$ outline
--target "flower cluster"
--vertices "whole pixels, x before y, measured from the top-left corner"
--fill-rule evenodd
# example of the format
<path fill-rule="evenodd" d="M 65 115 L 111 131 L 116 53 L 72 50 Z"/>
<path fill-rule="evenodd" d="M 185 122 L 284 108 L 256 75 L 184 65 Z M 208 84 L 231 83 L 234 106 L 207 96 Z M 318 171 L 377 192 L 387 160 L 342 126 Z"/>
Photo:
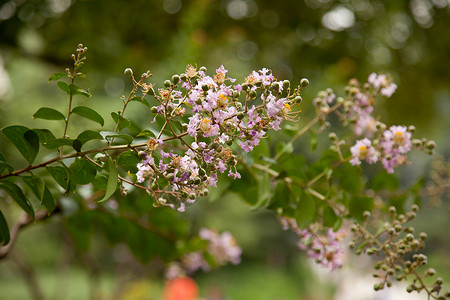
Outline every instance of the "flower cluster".
<path fill-rule="evenodd" d="M 235 265 L 240 263 L 242 250 L 237 244 L 235 239 L 229 232 L 219 233 L 210 229 L 202 228 L 199 233 L 199 237 L 208 243 L 206 252 L 201 250 L 189 253 L 183 256 L 180 262 L 174 262 L 169 265 L 166 273 L 166 277 L 173 278 L 181 276 L 185 273 L 191 274 L 199 270 L 210 271 L 215 266 L 220 266 L 230 262 Z M 208 255 L 214 260 L 214 265 L 211 265 L 211 260 L 206 260 L 204 255 Z"/>
<path fill-rule="evenodd" d="M 342 231 L 335 232 L 330 228 L 328 230 L 326 235 L 321 235 L 314 231 L 309 227 L 302 230 L 298 226 L 296 220 L 292 218 L 282 217 L 281 216 L 280 221 L 284 230 L 288 230 L 289 229 L 296 233 L 299 238 L 298 246 L 301 250 L 305 250 L 310 258 L 324 267 L 330 268 L 333 270 L 341 267 L 342 265 L 343 246 L 341 242 L 345 238 L 346 234 Z"/>
<path fill-rule="evenodd" d="M 370 164 L 376 163 L 380 157 L 384 168 L 385 168 L 388 173 L 393 173 L 394 167 L 400 164 L 405 164 L 407 161 L 406 154 L 412 149 L 411 134 L 405 126 L 392 126 L 383 132 L 381 139 L 374 147 L 369 139 L 365 138 L 362 140 L 358 140 L 355 145 L 351 147 L 352 158 L 349 162 L 353 165 L 359 165 L 364 160 Z"/>
<path fill-rule="evenodd" d="M 216 186 L 219 173 L 224 173 L 235 179 L 242 177 L 236 169 L 237 160 L 233 146 L 235 139 L 242 150 L 249 153 L 265 137 L 268 130 L 279 130 L 281 122 L 285 120 L 294 121 L 298 112 L 293 108 L 301 102 L 300 91 L 306 84 L 302 83 L 291 92 L 290 81 L 277 81 L 269 69 L 264 68 L 259 71 L 253 71 L 242 84 L 235 84 L 236 80 L 227 76 L 227 70 L 222 66 L 217 69 L 214 77 L 207 76 L 204 66 L 198 70 L 189 64 L 184 73 L 164 82 L 165 88 L 155 92 L 153 85 L 141 84 L 143 93 L 152 95 L 160 104 L 151 108 L 156 118 L 163 117 L 164 125 L 157 137 L 149 140 L 147 150 L 142 154 L 143 160 L 138 164 L 137 183 L 147 183 L 148 191 L 157 201 L 156 205 L 170 206 L 181 211 L 185 211 L 185 203 L 193 203 L 197 197 L 208 194 L 208 186 Z M 168 141 L 179 141 L 178 145 L 168 152 L 163 151 Z M 189 122 L 180 126 L 176 126 L 185 120 Z M 162 135 L 169 132 L 167 138 Z M 174 153 L 174 148 L 180 149 Z"/>

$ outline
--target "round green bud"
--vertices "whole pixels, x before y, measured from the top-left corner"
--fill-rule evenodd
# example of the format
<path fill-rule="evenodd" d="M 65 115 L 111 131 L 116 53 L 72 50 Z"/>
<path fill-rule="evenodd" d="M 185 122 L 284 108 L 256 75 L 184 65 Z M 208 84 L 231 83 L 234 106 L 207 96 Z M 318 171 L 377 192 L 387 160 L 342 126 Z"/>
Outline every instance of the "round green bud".
<path fill-rule="evenodd" d="M 303 100 L 301 96 L 297 96 L 294 98 L 294 102 L 298 104 L 300 104 Z"/>
<path fill-rule="evenodd" d="M 180 77 L 177 75 L 173 75 L 172 78 L 172 83 L 175 85 L 179 83 L 180 81 Z"/>
<path fill-rule="evenodd" d="M 426 240 L 427 238 L 427 234 L 423 232 L 422 231 L 419 235 L 420 239 L 422 240 Z"/>
<path fill-rule="evenodd" d="M 166 177 L 168 181 L 172 181 L 174 177 L 174 175 L 172 172 L 170 175 L 169 173 Z"/>
<path fill-rule="evenodd" d="M 183 123 L 182 126 L 182 130 L 185 131 L 188 129 L 188 124 L 187 123 Z"/>
<path fill-rule="evenodd" d="M 183 73 L 183 74 L 180 75 L 180 78 L 182 81 L 186 81 L 187 79 L 187 75 Z"/>
<path fill-rule="evenodd" d="M 396 208 L 394 206 L 390 206 L 389 209 L 389 213 L 391 214 L 395 214 L 396 212 Z"/>
<path fill-rule="evenodd" d="M 250 98 L 255 98 L 257 94 L 255 90 L 251 90 L 249 93 Z"/>
<path fill-rule="evenodd" d="M 201 168 L 198 170 L 198 174 L 201 176 L 206 175 L 206 173 L 205 169 Z"/>
<path fill-rule="evenodd" d="M 374 253 L 374 252 L 373 248 L 370 248 L 366 250 L 366 253 L 369 255 L 373 255 Z"/>
<path fill-rule="evenodd" d="M 283 83 L 283 87 L 287 89 L 288 88 L 290 87 L 290 81 L 288 80 L 284 80 Z"/>
<path fill-rule="evenodd" d="M 151 107 L 151 112 L 153 113 L 157 113 L 158 109 L 156 106 L 152 106 L 154 107 Z"/>
<path fill-rule="evenodd" d="M 232 97 L 234 98 L 238 98 L 240 94 L 236 91 L 233 91 Z"/>
<path fill-rule="evenodd" d="M 279 87 L 280 87 L 278 82 L 274 82 L 271 84 L 271 88 L 276 91 L 278 92 L 279 91 Z"/>
<path fill-rule="evenodd" d="M 434 276 L 436 273 L 435 269 L 431 268 L 429 268 L 426 273 L 428 276 Z"/>
<path fill-rule="evenodd" d="M 237 117 L 240 121 L 241 120 L 244 118 L 244 113 L 243 112 L 239 112 L 237 115 Z"/>
<path fill-rule="evenodd" d="M 189 199 L 194 200 L 195 200 L 196 196 L 194 193 L 190 193 L 189 195 Z"/>
<path fill-rule="evenodd" d="M 328 134 L 328 136 L 330 140 L 335 141 L 338 139 L 336 133 L 332 132 Z"/>
<path fill-rule="evenodd" d="M 238 102 L 236 104 L 236 108 L 238 109 L 242 108 L 242 103 Z"/>
<path fill-rule="evenodd" d="M 244 91 L 247 91 L 249 87 L 248 84 L 244 84 L 241 86 Z"/>
<path fill-rule="evenodd" d="M 300 85 L 302 88 L 308 86 L 309 84 L 309 80 L 305 78 L 303 78 L 302 80 L 301 78 Z"/>
<path fill-rule="evenodd" d="M 144 151 L 139 151 L 138 153 L 138 157 L 142 159 L 148 154 Z"/>
<path fill-rule="evenodd" d="M 171 85 L 171 81 L 169 80 L 165 80 L 164 82 L 164 86 L 167 88 L 169 88 Z"/>
<path fill-rule="evenodd" d="M 408 293 L 412 293 L 414 290 L 414 289 L 413 285 L 409 285 L 406 289 L 406 290 Z"/>
<path fill-rule="evenodd" d="M 412 133 L 414 133 L 416 131 L 416 127 L 412 125 L 408 126 L 407 130 Z"/>
<path fill-rule="evenodd" d="M 435 284 L 439 285 L 440 287 L 443 283 L 443 279 L 440 277 L 438 277 L 435 282 Z"/>
<path fill-rule="evenodd" d="M 158 184 L 155 182 L 153 182 L 151 186 L 151 190 L 156 191 L 158 188 Z"/>
<path fill-rule="evenodd" d="M 201 88 L 202 88 L 202 90 L 206 92 L 207 90 L 208 92 L 208 86 L 205 84 L 203 84 Z"/>
<path fill-rule="evenodd" d="M 209 194 L 209 190 L 207 189 L 203 189 L 202 191 L 205 196 L 207 196 Z"/>
<path fill-rule="evenodd" d="M 194 184 L 198 185 L 199 184 L 201 183 L 201 179 L 197 177 L 197 178 L 194 179 Z"/>
<path fill-rule="evenodd" d="M 426 148 L 430 149 L 434 149 L 436 147 L 436 143 L 433 141 L 428 141 L 425 146 L 426 146 Z"/>
<path fill-rule="evenodd" d="M 189 196 L 189 194 L 185 191 L 183 190 L 181 193 L 181 197 L 184 199 L 188 198 Z"/>
<path fill-rule="evenodd" d="M 133 72 L 131 68 L 127 68 L 124 70 L 124 74 L 128 76 L 133 76 Z"/>

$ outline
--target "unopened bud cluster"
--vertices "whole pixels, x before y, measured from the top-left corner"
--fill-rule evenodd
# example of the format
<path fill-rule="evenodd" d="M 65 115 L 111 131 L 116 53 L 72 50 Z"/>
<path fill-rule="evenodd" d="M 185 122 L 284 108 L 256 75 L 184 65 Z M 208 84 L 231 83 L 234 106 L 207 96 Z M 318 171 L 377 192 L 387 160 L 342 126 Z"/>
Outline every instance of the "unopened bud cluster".
<path fill-rule="evenodd" d="M 171 80 L 164 80 L 164 87 L 155 91 L 153 86 L 140 81 L 136 84 L 141 87 L 143 94 L 152 96 L 158 104 L 151 108 L 151 112 L 155 114 L 154 119 L 161 118 L 165 122 L 157 137 L 149 140 L 142 162 L 138 164 L 137 180 L 139 184 L 146 182 L 149 192 L 156 200 L 156 205 L 170 206 L 184 212 L 185 203 L 193 203 L 197 197 L 207 195 L 209 186 L 216 186 L 219 173 L 224 173 L 235 179 L 242 177 L 236 169 L 237 160 L 235 143 L 246 152 L 252 151 L 267 134 L 270 129 L 279 130 L 281 122 L 285 120 L 295 121 L 299 112 L 296 108 L 301 101 L 300 90 L 307 85 L 306 79 L 293 90 L 289 81 L 277 81 L 269 69 L 254 71 L 240 84 L 235 84 L 235 79 L 227 77 L 227 70 L 222 66 L 216 70 L 216 74 L 212 77 L 205 75 L 206 68 L 197 69 L 189 64 L 184 74 L 172 76 Z M 164 151 L 164 144 L 174 140 L 178 141 L 178 150 Z M 132 75 L 132 71 L 127 69 L 125 73 Z"/>
<path fill-rule="evenodd" d="M 361 225 L 355 224 L 351 229 L 355 236 L 354 240 L 350 243 L 350 248 L 355 248 L 357 254 L 364 253 L 382 258 L 374 267 L 377 272 L 373 274 L 374 277 L 383 279 L 383 281 L 374 285 L 374 290 L 380 290 L 386 287 L 391 287 L 393 281 L 402 281 L 412 277 L 412 284 L 407 288 L 408 292 L 425 290 L 429 296 L 435 299 L 440 299 L 439 296 L 442 284 L 442 280 L 438 278 L 432 287 L 426 286 L 422 278 L 435 276 L 435 270 L 431 268 L 422 273 L 418 268 L 427 264 L 427 257 L 423 254 L 413 254 L 424 247 L 424 242 L 428 236 L 424 233 L 419 233 L 419 236 L 414 235 L 414 228 L 405 226 L 407 222 L 412 221 L 416 216 L 418 209 L 418 205 L 413 205 L 412 210 L 404 214 L 397 214 L 395 207 L 390 207 L 388 211 L 393 221 L 384 224 L 384 230 L 374 235 Z M 405 260 L 404 257 L 411 257 L 411 260 Z"/>

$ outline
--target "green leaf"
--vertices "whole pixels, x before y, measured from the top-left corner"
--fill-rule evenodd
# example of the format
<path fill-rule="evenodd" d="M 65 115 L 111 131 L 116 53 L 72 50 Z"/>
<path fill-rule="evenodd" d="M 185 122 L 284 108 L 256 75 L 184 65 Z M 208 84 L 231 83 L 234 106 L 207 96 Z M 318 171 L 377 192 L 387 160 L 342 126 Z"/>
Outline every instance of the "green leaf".
<path fill-rule="evenodd" d="M 2 131 L 5 135 L 14 145 L 29 163 L 31 164 L 34 160 L 39 150 L 39 139 L 36 133 L 26 127 L 18 125 L 14 125 L 3 128 Z"/>
<path fill-rule="evenodd" d="M 62 81 L 58 81 L 57 84 L 60 89 L 70 95 L 70 88 L 69 86 L 66 82 Z"/>
<path fill-rule="evenodd" d="M 20 177 L 24 182 L 24 183 L 28 185 L 28 186 L 39 201 L 41 201 L 44 190 L 44 185 L 45 185 L 43 181 L 40 177 L 26 176 L 20 176 Z"/>
<path fill-rule="evenodd" d="M 0 161 L 0 174 L 3 174 L 5 170 L 7 170 L 6 174 L 12 173 L 14 171 L 13 167 L 12 167 L 8 164 L 2 161 Z"/>
<path fill-rule="evenodd" d="M 271 199 L 267 208 L 270 209 L 275 210 L 278 208 L 282 208 L 288 206 L 288 205 L 290 201 L 291 195 L 290 191 L 288 187 L 284 181 L 282 181 L 276 186 L 275 191 L 273 197 L 271 197 Z"/>
<path fill-rule="evenodd" d="M 93 96 L 92 95 L 89 90 L 90 89 L 86 90 L 82 89 L 78 87 L 77 86 L 75 92 L 74 90 L 74 95 L 77 94 L 82 95 L 89 98 Z"/>
<path fill-rule="evenodd" d="M 66 73 L 55 73 L 51 75 L 48 80 L 49 82 L 51 81 L 58 80 L 64 77 L 68 77 L 68 74 Z"/>
<path fill-rule="evenodd" d="M 316 207 L 315 202 L 311 195 L 310 194 L 305 192 L 299 197 L 295 214 L 295 218 L 299 227 L 304 228 L 314 222 L 315 222 L 316 218 Z M 295 194 L 299 195 L 299 193 Z"/>
<path fill-rule="evenodd" d="M 68 187 L 69 174 L 68 173 L 64 167 L 57 166 L 55 167 L 46 167 L 46 168 L 48 172 L 62 188 L 67 189 Z"/>
<path fill-rule="evenodd" d="M 70 146 L 72 146 L 74 141 L 75 140 L 71 139 L 57 138 L 59 139 L 55 139 L 47 141 L 44 146 L 49 149 L 55 150 L 56 149 L 60 147 L 65 145 Z"/>
<path fill-rule="evenodd" d="M 56 139 L 56 138 L 52 132 L 50 130 L 46 129 L 32 129 L 37 135 L 40 143 L 45 146 L 45 142 L 46 143 L 50 140 Z"/>
<path fill-rule="evenodd" d="M 63 114 L 57 110 L 51 108 L 45 107 L 41 107 L 37 112 L 33 114 L 33 119 L 40 118 L 40 119 L 53 120 L 65 120 L 65 118 L 64 114 Z"/>
<path fill-rule="evenodd" d="M 334 170 L 333 177 L 337 179 L 339 185 L 342 189 L 351 193 L 356 194 L 360 191 L 363 185 L 361 180 L 362 174 L 361 168 L 354 166 L 347 162 L 342 165 Z"/>
<path fill-rule="evenodd" d="M 96 169 L 94 165 L 86 159 L 82 158 L 76 158 L 74 162 L 69 166 L 70 178 L 70 182 L 77 185 L 82 185 L 90 183 L 95 177 L 96 173 Z"/>
<path fill-rule="evenodd" d="M 74 113 L 80 116 L 90 120 L 98 123 L 102 126 L 104 126 L 104 120 L 101 115 L 94 110 L 88 107 L 84 106 L 78 106 L 74 108 L 73 107 L 72 113 Z"/>
<path fill-rule="evenodd" d="M 142 97 L 137 96 L 133 97 L 130 101 L 135 101 L 141 103 L 146 106 L 150 108 L 150 106 L 147 100 L 148 99 L 146 99 Z"/>
<path fill-rule="evenodd" d="M 267 204 L 270 197 L 270 177 L 268 173 L 264 172 L 263 171 L 261 176 L 259 176 L 258 185 L 258 202 L 252 207 L 254 208 L 258 208 L 263 207 Z"/>
<path fill-rule="evenodd" d="M 9 243 L 10 239 L 10 234 L 9 230 L 8 225 L 4 216 L 1 210 L 0 211 L 0 244 L 6 245 Z"/>
<path fill-rule="evenodd" d="M 0 181 L 0 189 L 2 189 L 7 193 L 9 194 L 11 198 L 13 198 L 16 203 L 29 215 L 33 218 L 34 221 L 35 217 L 34 210 L 33 208 L 28 200 L 25 196 L 20 188 L 15 184 L 9 181 Z"/>
<path fill-rule="evenodd" d="M 99 203 L 107 200 L 113 195 L 116 190 L 118 182 L 118 175 L 115 163 L 109 156 L 106 162 L 108 167 L 109 174 L 104 197 L 99 201 Z"/>
<path fill-rule="evenodd" d="M 388 190 L 393 191 L 397 190 L 399 186 L 399 182 L 397 178 L 394 174 L 390 174 L 383 170 L 383 171 L 379 172 L 371 181 L 370 184 L 370 188 L 374 190 L 375 191 L 379 191 L 384 189 Z"/>
<path fill-rule="evenodd" d="M 133 141 L 133 137 L 129 135 L 125 134 L 110 134 L 112 135 L 107 135 L 106 134 L 105 139 L 109 140 L 115 138 L 113 139 L 119 138 L 124 140 L 127 142 L 124 144 L 131 144 Z M 122 144 L 124 143 L 120 143 L 118 144 Z"/>
<path fill-rule="evenodd" d="M 364 220 L 363 213 L 366 211 L 372 211 L 373 207 L 374 201 L 373 197 L 354 196 L 349 198 L 349 211 L 351 216 L 361 222 Z"/>
<path fill-rule="evenodd" d="M 112 112 L 111 115 L 113 119 L 116 124 L 119 124 L 119 128 L 117 129 L 121 130 L 130 126 L 131 125 L 131 121 L 125 118 L 124 118 L 117 113 L 116 112 Z"/>
<path fill-rule="evenodd" d="M 48 189 L 46 185 L 44 187 L 44 191 L 43 195 L 41 199 L 41 204 L 47 208 L 49 214 L 54 210 L 55 206 L 55 201 L 53 196 L 49 189 Z"/>
<path fill-rule="evenodd" d="M 327 205 L 324 209 L 323 212 L 323 225 L 327 227 L 334 227 L 338 221 L 339 219 L 335 212 L 331 207 Z"/>
<path fill-rule="evenodd" d="M 90 130 L 86 130 L 79 134 L 77 138 L 81 143 L 83 145 L 87 142 L 91 140 L 98 139 L 103 140 L 103 138 L 101 134 L 95 131 Z"/>
<path fill-rule="evenodd" d="M 137 137 L 144 136 L 148 136 L 154 138 L 156 138 L 155 134 L 150 130 L 148 129 L 143 129 L 137 136 Z"/>
<path fill-rule="evenodd" d="M 135 151 L 130 151 L 132 150 L 124 152 L 119 156 L 118 163 L 118 165 L 123 166 L 136 166 L 141 160 Z"/>

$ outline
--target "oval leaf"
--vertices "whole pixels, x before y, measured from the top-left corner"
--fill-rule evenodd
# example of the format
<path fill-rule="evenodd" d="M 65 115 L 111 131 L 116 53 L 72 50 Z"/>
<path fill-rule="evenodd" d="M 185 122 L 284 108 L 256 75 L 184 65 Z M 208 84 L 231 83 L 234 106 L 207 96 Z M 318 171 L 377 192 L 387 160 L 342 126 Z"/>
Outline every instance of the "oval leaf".
<path fill-rule="evenodd" d="M 84 106 L 76 106 L 72 111 L 72 113 L 74 113 L 80 116 L 90 120 L 98 123 L 102 126 L 104 126 L 104 120 L 101 116 L 100 114 L 99 114 L 94 110 L 88 107 Z"/>
<path fill-rule="evenodd" d="M 56 149 L 60 147 L 65 145 L 70 146 L 72 146 L 74 141 L 73 139 L 68 139 L 61 138 L 57 139 L 49 140 L 44 146 L 49 149 Z"/>
<path fill-rule="evenodd" d="M 77 138 L 82 144 L 83 145 L 87 142 L 91 140 L 98 139 L 102 140 L 103 138 L 101 134 L 95 131 L 91 130 L 87 130 L 83 132 L 79 134 L 79 135 Z"/>
<path fill-rule="evenodd" d="M 14 201 L 29 215 L 33 218 L 33 221 L 35 218 L 34 210 L 32 207 L 30 203 L 23 193 L 21 189 L 15 184 L 9 181 L 3 181 L 1 182 L 0 183 L 0 189 L 2 189 L 13 198 Z"/>
<path fill-rule="evenodd" d="M 69 175 L 65 168 L 63 167 L 57 166 L 55 167 L 46 167 L 46 168 L 48 172 L 62 188 L 67 189 L 68 187 L 68 183 Z"/>
<path fill-rule="evenodd" d="M 150 130 L 148 129 L 143 129 L 137 136 L 137 137 L 144 136 L 148 136 L 154 138 L 156 138 L 155 134 Z"/>
<path fill-rule="evenodd" d="M 46 129 L 32 129 L 37 135 L 40 143 L 45 146 L 45 142 L 46 143 L 50 140 L 52 140 L 56 138 L 52 132 L 50 130 Z"/>
<path fill-rule="evenodd" d="M 95 177 L 96 173 L 96 169 L 95 166 L 86 159 L 82 158 L 76 158 L 74 162 L 69 166 L 70 178 L 71 183 L 76 184 L 82 185 L 90 183 Z"/>
<path fill-rule="evenodd" d="M 62 81 L 58 81 L 57 84 L 59 88 L 68 94 L 70 94 L 70 88 L 68 84 L 66 82 Z"/>
<path fill-rule="evenodd" d="M 64 77 L 68 77 L 68 74 L 66 73 L 55 73 L 51 75 L 48 80 L 49 82 L 51 81 L 58 80 Z"/>
<path fill-rule="evenodd" d="M 14 125 L 3 128 L 2 131 L 5 135 L 14 145 L 29 163 L 31 164 L 34 160 L 39 150 L 39 139 L 36 133 L 26 127 L 18 125 Z"/>
<path fill-rule="evenodd" d="M 49 120 L 65 120 L 65 116 L 60 112 L 57 110 L 51 108 L 45 107 L 41 107 L 37 112 L 33 114 L 33 118 L 35 119 L 37 118 Z"/>
<path fill-rule="evenodd" d="M 119 138 L 124 140 L 127 142 L 124 144 L 131 144 L 133 141 L 133 137 L 129 135 L 125 134 L 115 134 L 113 135 L 106 135 L 105 137 L 108 141 L 108 139 L 112 139 Z M 124 143 L 120 143 L 118 144 L 122 144 Z"/>
<path fill-rule="evenodd" d="M 109 173 L 104 196 L 98 203 L 103 202 L 107 200 L 113 195 L 116 190 L 118 181 L 118 175 L 115 163 L 111 158 L 108 158 L 107 161 L 108 169 Z"/>
<path fill-rule="evenodd" d="M 117 113 L 116 112 L 112 112 L 111 115 L 115 123 L 120 125 L 119 126 L 118 129 L 121 130 L 130 126 L 131 125 L 131 121 L 130 120 L 125 118 L 121 116 Z"/>

